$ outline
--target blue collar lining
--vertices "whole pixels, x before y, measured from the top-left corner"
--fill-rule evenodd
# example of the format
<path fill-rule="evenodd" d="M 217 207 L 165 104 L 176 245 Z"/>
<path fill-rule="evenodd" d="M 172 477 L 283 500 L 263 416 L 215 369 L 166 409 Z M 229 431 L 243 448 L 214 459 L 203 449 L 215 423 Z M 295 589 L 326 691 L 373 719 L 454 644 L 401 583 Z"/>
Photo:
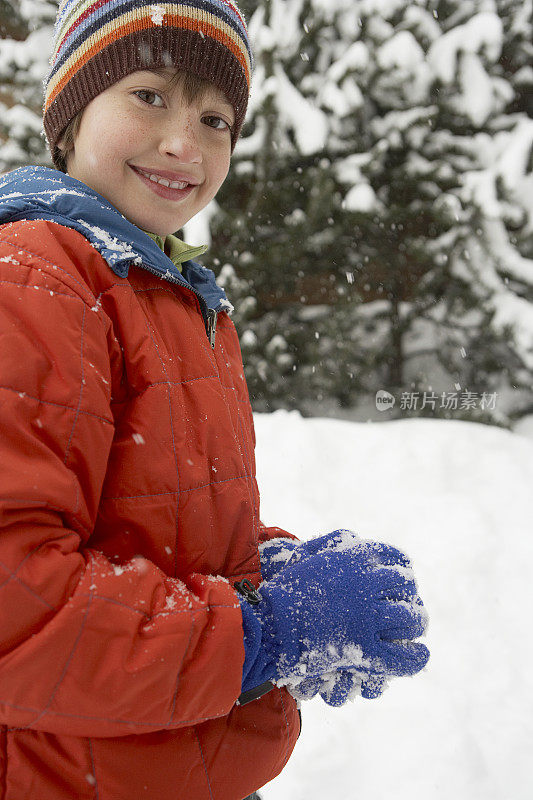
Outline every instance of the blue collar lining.
<path fill-rule="evenodd" d="M 55 222 L 78 231 L 95 247 L 116 275 L 121 278 L 127 278 L 131 266 L 144 268 L 163 279 L 192 289 L 202 295 L 208 307 L 218 311 L 223 310 L 230 313 L 233 309 L 222 288 L 218 286 L 213 272 L 194 261 L 184 262 L 182 274 L 167 256 L 148 235 L 131 223 L 103 197 L 79 181 L 61 172 L 44 167 L 28 167 L 18 169 L 2 177 L 0 181 L 0 224 L 22 220 L 46 220 Z"/>

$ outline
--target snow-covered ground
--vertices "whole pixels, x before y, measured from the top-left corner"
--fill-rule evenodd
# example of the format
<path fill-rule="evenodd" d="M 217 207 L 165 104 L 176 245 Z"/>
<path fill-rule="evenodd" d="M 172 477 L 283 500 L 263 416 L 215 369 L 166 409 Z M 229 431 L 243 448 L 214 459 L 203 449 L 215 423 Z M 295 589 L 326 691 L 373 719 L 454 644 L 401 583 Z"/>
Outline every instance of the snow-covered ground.
<path fill-rule="evenodd" d="M 523 435 L 468 422 L 412 420 L 367 424 L 321 419 L 302 419 L 297 412 L 256 416 L 258 474 L 262 495 L 262 520 L 281 526 L 304 538 L 340 527 L 350 527 L 363 536 L 381 539 L 405 549 L 412 558 L 422 596 L 431 615 L 427 640 L 433 656 L 424 672 L 413 678 L 395 680 L 381 698 L 370 702 L 359 698 L 342 709 L 331 709 L 319 699 L 303 704 L 303 731 L 292 758 L 282 775 L 261 791 L 266 800 L 528 800 L 533 797 L 531 757 L 533 749 L 533 444 L 528 427 Z"/>

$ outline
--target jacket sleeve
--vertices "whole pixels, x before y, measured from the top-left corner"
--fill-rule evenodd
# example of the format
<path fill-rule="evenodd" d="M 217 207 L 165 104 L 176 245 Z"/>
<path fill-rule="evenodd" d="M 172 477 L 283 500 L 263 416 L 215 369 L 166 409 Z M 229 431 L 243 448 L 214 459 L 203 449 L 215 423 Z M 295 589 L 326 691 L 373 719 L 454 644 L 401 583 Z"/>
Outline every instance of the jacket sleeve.
<path fill-rule="evenodd" d="M 229 713 L 240 693 L 244 655 L 241 612 L 235 592 L 226 579 L 193 574 L 186 584 L 165 575 L 152 563 L 140 557 L 120 568 L 86 545 L 94 525 L 114 429 L 110 405 L 109 331 L 86 286 L 82 287 L 60 260 L 53 263 L 23 247 L 3 230 L 0 243 L 0 724 L 59 734 L 101 737 L 135 734 L 187 725 Z"/>
<path fill-rule="evenodd" d="M 299 541 L 295 535 L 275 526 L 267 526 L 260 522 L 259 538 L 259 543 L 262 544 L 268 541 L 280 538 L 287 539 L 292 539 L 296 541 Z"/>

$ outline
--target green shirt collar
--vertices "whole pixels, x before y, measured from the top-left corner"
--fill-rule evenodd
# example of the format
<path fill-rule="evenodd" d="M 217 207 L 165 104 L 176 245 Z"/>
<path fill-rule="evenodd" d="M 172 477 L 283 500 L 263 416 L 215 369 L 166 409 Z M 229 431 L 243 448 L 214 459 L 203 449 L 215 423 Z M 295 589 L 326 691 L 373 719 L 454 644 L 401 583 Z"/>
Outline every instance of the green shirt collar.
<path fill-rule="evenodd" d="M 171 260 L 179 271 L 183 271 L 181 265 L 187 261 L 193 260 L 203 254 L 208 250 L 208 246 L 204 245 L 193 247 L 187 244 L 171 233 L 165 237 L 145 231 L 148 235 Z"/>

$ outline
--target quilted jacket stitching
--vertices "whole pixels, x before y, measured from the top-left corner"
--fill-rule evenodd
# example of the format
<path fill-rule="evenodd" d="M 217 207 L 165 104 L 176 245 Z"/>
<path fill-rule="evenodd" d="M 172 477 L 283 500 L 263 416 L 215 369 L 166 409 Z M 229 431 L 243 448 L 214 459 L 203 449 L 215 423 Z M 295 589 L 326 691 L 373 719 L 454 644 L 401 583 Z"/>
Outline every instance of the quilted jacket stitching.
<path fill-rule="evenodd" d="M 280 699 L 284 716 L 286 728 L 287 744 L 286 757 L 288 758 L 290 755 L 289 749 L 290 747 L 290 728 L 287 717 L 283 696 L 282 692 L 278 689 Z"/>
<path fill-rule="evenodd" d="M 27 391 L 8 386 L 0 386 L 0 390 L 10 391 L 19 395 L 23 399 L 29 399 L 45 405 L 49 405 L 66 409 L 73 411 L 76 411 L 76 407 L 70 405 L 47 400 L 28 394 Z M 93 417 L 107 424 L 113 426 L 115 421 L 106 418 L 89 410 L 79 409 L 79 414 Z"/>
<path fill-rule="evenodd" d="M 259 507 L 259 494 L 256 487 L 252 469 L 252 464 L 245 440 L 245 435 L 239 410 L 239 425 L 241 432 L 245 457 L 245 462 L 248 472 L 250 497 L 253 511 L 252 524 L 252 530 L 255 540 L 257 540 L 258 530 L 258 518 L 255 509 Z"/>
<path fill-rule="evenodd" d="M 23 289 L 27 289 L 35 291 L 43 291 L 49 294 L 61 296 L 73 301 L 83 303 L 84 301 L 79 297 L 65 292 L 59 291 L 56 289 L 51 290 L 49 287 L 32 284 L 31 286 L 25 282 L 13 281 L 4 279 L 0 280 L 0 284 L 17 286 Z"/>
<path fill-rule="evenodd" d="M 50 604 L 23 581 L 18 577 L 17 573 L 23 566 L 29 560 L 41 549 L 41 545 L 38 545 L 28 552 L 18 565 L 15 571 L 10 570 L 4 563 L 0 561 L 0 565 L 8 574 L 7 579 L 0 584 L 0 590 L 10 581 L 14 579 L 39 600 L 49 609 L 53 610 L 55 607 Z M 56 543 L 69 538 L 72 536 L 71 532 L 64 535 L 56 537 L 55 539 Z"/>
<path fill-rule="evenodd" d="M 94 782 L 95 791 L 94 796 L 94 800 L 99 800 L 99 791 L 98 782 L 96 774 L 94 754 L 92 741 L 89 737 L 88 741 L 89 753 L 91 769 L 91 772 Z"/>
<path fill-rule="evenodd" d="M 4 798 L 7 797 L 7 791 L 9 758 L 8 753 L 9 743 L 9 739 L 7 736 L 7 726 L 0 726 L 0 746 L 4 753 L 4 764 L 3 768 L 0 772 L 0 778 L 1 782 L 0 791 L 0 797 Z"/>
<path fill-rule="evenodd" d="M 198 486 L 179 490 L 173 490 L 157 493 L 152 493 L 133 495 L 115 495 L 102 497 L 102 500 L 119 500 L 148 498 L 175 494 L 192 492 L 209 487 L 210 486 L 222 484 L 232 481 L 241 480 L 249 480 L 254 477 L 248 474 L 244 474 L 217 481 L 214 480 Z"/>
<path fill-rule="evenodd" d="M 177 697 L 179 689 L 180 679 L 182 669 L 185 659 L 185 657 L 189 650 L 192 639 L 195 626 L 194 619 L 194 611 L 192 611 L 192 616 L 189 633 L 189 637 L 183 653 L 183 656 L 177 670 L 176 676 L 175 689 L 170 704 L 170 714 L 168 719 L 167 726 L 170 725 L 173 719 L 176 708 Z"/>
<path fill-rule="evenodd" d="M 119 718 L 82 714 L 76 714 L 68 712 L 62 712 L 51 710 L 47 710 L 45 715 L 67 719 L 73 719 L 97 722 L 106 722 L 112 724 L 139 727 L 145 727 L 149 729 L 169 729 L 169 724 L 168 719 L 159 719 L 148 721 L 149 722 L 134 719 L 130 720 Z M 214 719 L 213 715 L 208 716 L 198 717 L 191 719 L 181 719 L 172 721 L 172 726 L 180 727 L 191 726 Z M 41 709 L 18 705 L 2 699 L 2 704 L 17 710 L 32 713 L 41 711 Z M 23 726 L 19 727 L 7 727 L 8 732 L 24 731 L 28 730 L 28 726 Z M 31 724 L 35 723 L 34 719 Z"/>
<path fill-rule="evenodd" d="M 167 380 L 166 387 L 168 403 L 168 418 L 170 427 L 172 443 L 172 449 L 176 473 L 177 486 L 176 495 L 175 522 L 174 557 L 174 563 L 173 574 L 176 575 L 177 571 L 178 547 L 178 521 L 180 494 L 180 477 L 178 457 L 176 450 L 173 415 L 172 408 L 172 398 L 170 388 L 168 384 L 168 373 L 164 362 L 159 352 L 159 348 L 155 339 L 155 333 L 152 326 L 146 317 L 146 323 L 152 343 L 164 374 Z M 188 652 L 191 636 L 189 637 L 184 655 Z M 174 707 L 178 689 L 177 684 L 173 700 Z"/>
<path fill-rule="evenodd" d="M 92 532 L 76 515 L 71 509 L 67 509 L 63 507 L 58 507 L 48 503 L 46 499 L 39 500 L 34 498 L 13 497 L 0 495 L 0 501 L 10 502 L 14 501 L 21 504 L 25 504 L 31 507 L 42 508 L 60 513 L 61 514 L 68 514 L 70 517 L 69 523 L 75 533 L 76 529 L 72 526 L 76 525 L 86 534 L 87 538 Z"/>
<path fill-rule="evenodd" d="M 92 592 L 89 596 L 83 617 L 81 621 L 79 630 L 76 637 L 58 680 L 52 690 L 47 702 L 34 719 L 31 720 L 27 725 L 13 728 L 10 728 L 10 731 L 31 729 L 37 722 L 49 713 L 49 708 L 62 683 L 66 676 L 71 662 L 82 636 L 93 597 Z M 93 574 L 93 561 L 91 556 L 91 579 Z"/>
<path fill-rule="evenodd" d="M 64 459 L 65 465 L 67 462 L 74 433 L 78 421 L 80 408 L 81 408 L 85 380 L 84 371 L 84 338 L 86 314 L 86 308 L 84 305 L 80 335 L 80 369 L 81 373 L 80 380 L 80 386 L 78 403 L 66 449 Z"/>
<path fill-rule="evenodd" d="M 248 479 L 247 485 L 252 511 L 252 531 L 255 541 L 257 538 L 257 532 L 258 522 L 256 508 L 257 510 L 259 498 L 254 495 L 256 495 L 252 473 L 252 463 L 248 453 L 244 428 L 243 428 L 240 409 L 237 406 L 237 411 L 240 436 L 239 438 L 235 431 L 234 437 L 241 453 L 241 456 L 245 465 Z M 228 357 L 224 348 L 223 341 L 220 345 L 226 372 L 230 374 L 228 366 Z M 236 386 L 231 387 L 236 394 Z"/>
<path fill-rule="evenodd" d="M 26 559 L 23 559 L 23 561 L 19 563 L 15 572 L 11 571 L 4 563 L 0 561 L 0 567 L 6 571 L 8 575 L 7 579 L 0 584 L 0 590 L 10 582 L 13 580 L 29 593 L 35 598 L 45 605 L 48 609 L 53 610 L 54 607 L 46 601 L 20 578 L 16 574 Z"/>
<path fill-rule="evenodd" d="M 125 609 L 133 612 L 144 617 L 148 623 L 162 617 L 168 616 L 168 612 L 164 611 L 151 615 L 141 609 L 136 608 L 114 598 L 110 598 L 97 594 L 93 594 L 93 599 L 111 603 Z M 207 613 L 211 610 L 217 608 L 235 608 L 235 605 L 225 604 L 219 604 L 213 603 L 203 608 L 189 609 L 174 609 L 172 613 L 175 614 L 185 613 L 189 614 L 200 613 Z M 80 594 L 82 597 L 88 595 Z"/>
<path fill-rule="evenodd" d="M 194 732 L 196 737 L 196 738 L 201 757 L 202 762 L 206 778 L 209 793 L 211 800 L 213 800 L 213 796 L 211 786 L 211 784 L 208 773 L 204 755 L 199 736 L 196 728 Z"/>
<path fill-rule="evenodd" d="M 44 263 L 50 265 L 53 271 L 54 272 L 48 273 L 60 280 L 59 276 L 56 275 L 56 271 L 62 272 L 70 278 L 75 283 L 87 292 L 89 291 L 87 285 L 85 284 L 63 268 L 59 266 L 43 256 L 21 247 L 15 242 L 13 242 L 6 238 L 0 236 L 0 243 L 3 242 L 12 246 L 18 252 L 37 258 Z M 94 307 L 95 298 L 92 295 L 92 302 L 88 302 L 80 293 L 78 297 L 90 308 Z M 66 288 L 70 288 L 62 281 L 61 281 Z M 26 267 L 31 270 L 31 266 Z M 84 238 L 80 233 L 82 239 Z"/>

